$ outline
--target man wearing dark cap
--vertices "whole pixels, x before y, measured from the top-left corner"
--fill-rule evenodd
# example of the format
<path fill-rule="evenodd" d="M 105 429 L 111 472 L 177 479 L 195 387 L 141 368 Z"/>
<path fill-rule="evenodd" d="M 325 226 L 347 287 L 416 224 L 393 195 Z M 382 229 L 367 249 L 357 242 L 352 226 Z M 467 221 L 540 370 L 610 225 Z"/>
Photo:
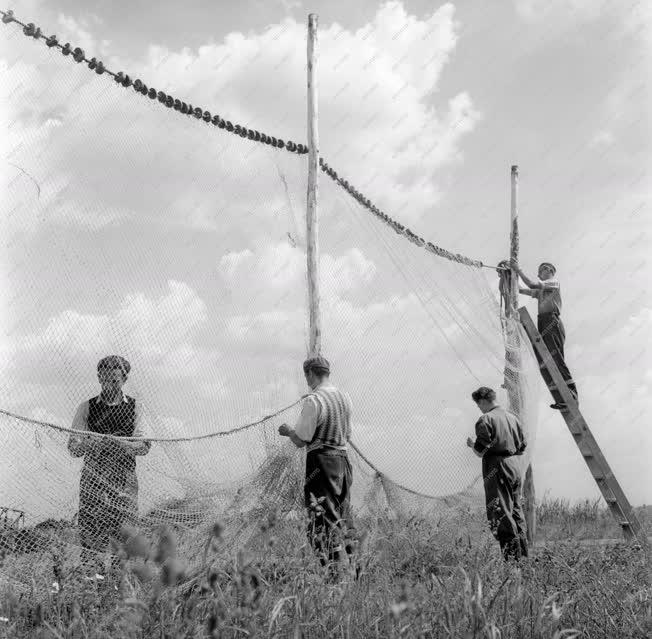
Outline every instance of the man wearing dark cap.
<path fill-rule="evenodd" d="M 122 526 L 127 523 L 134 523 L 137 515 L 137 496 L 138 488 L 135 456 L 148 454 L 151 442 L 120 441 L 120 437 L 143 437 L 143 431 L 139 424 L 139 413 L 135 400 L 121 392 L 130 370 L 130 363 L 120 356 L 112 355 L 100 360 L 97 366 L 97 376 L 102 389 L 99 395 L 83 402 L 78 408 L 73 421 L 72 428 L 80 431 L 112 436 L 111 438 L 71 434 L 68 444 L 69 452 L 75 457 L 84 457 L 84 462 L 81 475 L 78 522 L 83 564 L 87 569 L 97 562 L 93 558 L 94 553 L 105 551 L 112 538 L 118 538 Z"/>
<path fill-rule="evenodd" d="M 538 330 L 542 337 L 544 342 L 568 387 L 576 401 L 578 400 L 578 391 L 566 364 L 564 355 L 565 329 L 560 317 L 562 306 L 559 281 L 555 278 L 556 270 L 554 265 L 548 262 L 544 262 L 539 266 L 537 282 L 529 279 L 517 265 L 513 265 L 528 288 L 519 289 L 520 293 L 536 298 L 538 302 Z M 551 408 L 562 410 L 567 408 L 561 395 L 557 389 L 547 368 L 543 367 L 541 370 L 544 381 L 550 390 L 555 400 Z M 543 362 L 535 348 L 535 354 L 540 366 Z"/>
<path fill-rule="evenodd" d="M 476 439 L 467 438 L 467 444 L 482 461 L 482 470 L 486 502 L 486 512 L 492 532 L 500 544 L 505 560 L 512 558 L 517 560 L 528 555 L 525 518 L 521 503 L 522 483 L 522 474 L 521 463 L 517 456 L 522 455 L 526 447 L 526 441 L 519 421 L 517 417 L 496 404 L 496 394 L 491 388 L 482 387 L 472 393 L 472 398 L 483 414 L 475 424 Z"/>
<path fill-rule="evenodd" d="M 350 510 L 350 489 L 352 482 L 352 470 L 347 454 L 347 443 L 351 435 L 351 403 L 349 397 L 330 382 L 330 363 L 320 356 L 307 359 L 303 365 L 304 376 L 311 391 L 305 398 L 299 419 L 294 429 L 283 423 L 279 428 L 279 434 L 290 438 L 297 447 L 307 447 L 304 499 L 310 515 L 309 539 L 313 547 L 319 554 L 322 565 L 343 560 L 342 545 L 349 556 L 353 551 L 349 541 L 353 528 Z"/>

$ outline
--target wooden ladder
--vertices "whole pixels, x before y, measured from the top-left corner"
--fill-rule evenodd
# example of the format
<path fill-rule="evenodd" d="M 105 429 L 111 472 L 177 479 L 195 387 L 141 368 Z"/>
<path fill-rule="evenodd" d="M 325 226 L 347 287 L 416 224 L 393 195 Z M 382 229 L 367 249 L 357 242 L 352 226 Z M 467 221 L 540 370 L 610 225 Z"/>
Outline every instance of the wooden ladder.
<path fill-rule="evenodd" d="M 612 514 L 621 527 L 626 540 L 636 539 L 641 545 L 647 546 L 647 540 L 629 502 L 579 409 L 578 404 L 568 387 L 526 308 L 522 306 L 519 310 L 520 320 L 533 346 L 542 361 L 540 368 L 546 368 L 567 407 L 560 411 L 580 451 Z"/>

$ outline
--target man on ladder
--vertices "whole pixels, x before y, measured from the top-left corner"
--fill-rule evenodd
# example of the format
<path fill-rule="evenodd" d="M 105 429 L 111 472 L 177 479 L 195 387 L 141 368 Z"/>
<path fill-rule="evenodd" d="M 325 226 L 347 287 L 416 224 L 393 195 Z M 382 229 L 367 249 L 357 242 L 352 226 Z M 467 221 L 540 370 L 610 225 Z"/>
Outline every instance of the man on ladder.
<path fill-rule="evenodd" d="M 574 398 L 578 402 L 578 392 L 569 370 L 565 362 L 564 353 L 565 331 L 560 316 L 562 306 L 559 281 L 555 278 L 556 270 L 554 265 L 548 262 L 541 263 L 538 270 L 538 280 L 534 281 L 527 277 L 514 261 L 512 265 L 528 288 L 520 288 L 518 292 L 538 299 L 538 317 L 537 324 L 538 330 L 555 363 Z M 535 354 L 539 364 L 544 381 L 550 390 L 555 400 L 551 408 L 559 410 L 563 410 L 567 408 L 546 367 L 542 367 L 542 360 L 535 348 Z"/>

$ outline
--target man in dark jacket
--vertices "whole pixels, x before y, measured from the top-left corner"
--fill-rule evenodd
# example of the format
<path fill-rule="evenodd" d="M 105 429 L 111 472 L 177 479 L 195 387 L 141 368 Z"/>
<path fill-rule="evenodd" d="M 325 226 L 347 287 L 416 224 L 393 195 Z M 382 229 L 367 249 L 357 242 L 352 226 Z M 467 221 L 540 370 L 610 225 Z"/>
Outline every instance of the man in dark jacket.
<path fill-rule="evenodd" d="M 472 393 L 472 398 L 483 414 L 475 424 L 476 439 L 468 438 L 467 444 L 482 461 L 482 470 L 486 501 L 486 511 L 492 532 L 500 544 L 505 560 L 511 557 L 517 560 L 528 554 L 525 519 L 521 502 L 522 485 L 523 481 L 521 463 L 517 456 L 522 455 L 526 447 L 526 441 L 518 418 L 496 404 L 496 394 L 491 388 L 482 387 Z"/>

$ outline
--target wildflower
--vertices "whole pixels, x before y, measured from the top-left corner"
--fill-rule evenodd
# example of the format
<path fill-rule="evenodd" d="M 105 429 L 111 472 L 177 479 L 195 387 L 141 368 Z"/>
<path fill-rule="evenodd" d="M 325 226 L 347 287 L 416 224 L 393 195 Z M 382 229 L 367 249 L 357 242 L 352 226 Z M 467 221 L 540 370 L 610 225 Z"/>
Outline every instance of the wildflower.
<path fill-rule="evenodd" d="M 3 623 L 8 623 L 9 621 L 10 620 L 6 617 L 0 617 L 0 622 Z"/>
<path fill-rule="evenodd" d="M 315 513 L 316 515 L 323 514 L 325 511 L 324 507 L 320 504 L 325 501 L 326 497 L 324 496 L 318 498 L 317 499 L 313 493 L 310 493 L 310 501 L 309 510 Z"/>
<path fill-rule="evenodd" d="M 390 611 L 392 615 L 397 620 L 403 612 L 413 607 L 409 601 L 409 597 L 408 590 L 406 584 L 402 584 L 401 590 L 401 594 L 396 602 L 390 605 Z"/>
<path fill-rule="evenodd" d="M 51 592 L 52 594 L 56 594 L 59 593 L 60 589 L 59 583 L 55 581 L 54 583 L 53 581 L 51 588 Z"/>
<path fill-rule="evenodd" d="M 98 573 L 97 573 L 93 576 L 87 576 L 85 579 L 88 581 L 104 581 L 104 576 Z"/>
<path fill-rule="evenodd" d="M 403 612 L 408 608 L 408 603 L 401 601 L 400 602 L 394 603 L 390 605 L 390 609 L 391 613 L 394 618 L 398 618 L 401 614 Z"/>
<path fill-rule="evenodd" d="M 555 621 L 559 621 L 562 615 L 562 611 L 555 601 L 553 601 L 551 607 L 551 615 L 554 620 Z"/>

